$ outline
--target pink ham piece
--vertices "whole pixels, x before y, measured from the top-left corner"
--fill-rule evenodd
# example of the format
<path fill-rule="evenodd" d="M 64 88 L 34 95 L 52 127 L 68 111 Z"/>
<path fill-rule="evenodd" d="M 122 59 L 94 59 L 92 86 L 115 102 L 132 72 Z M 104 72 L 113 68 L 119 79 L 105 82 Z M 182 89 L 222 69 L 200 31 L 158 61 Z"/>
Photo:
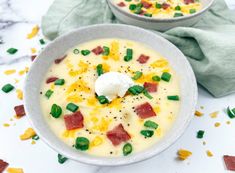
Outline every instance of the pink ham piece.
<path fill-rule="evenodd" d="M 157 88 L 158 84 L 156 83 L 150 82 L 146 82 L 144 83 L 144 87 L 148 92 L 152 93 L 150 92 L 156 92 L 157 90 Z"/>
<path fill-rule="evenodd" d="M 223 157 L 227 170 L 235 171 L 235 156 L 231 156 L 225 155 Z"/>
<path fill-rule="evenodd" d="M 71 114 L 64 115 L 64 119 L 66 128 L 67 130 L 71 130 L 81 128 L 84 126 L 83 123 L 84 118 L 83 117 L 82 113 L 79 111 L 76 112 Z"/>
<path fill-rule="evenodd" d="M 64 60 L 67 56 L 68 55 L 65 55 L 62 57 L 54 60 L 55 65 L 56 64 L 58 64 Z"/>
<path fill-rule="evenodd" d="M 128 140 L 132 137 L 128 134 L 127 130 L 126 132 L 122 124 L 119 124 L 110 131 L 108 131 L 106 135 L 109 140 L 111 141 L 114 146 L 116 146 L 123 142 L 129 141 Z"/>
<path fill-rule="evenodd" d="M 53 82 L 57 80 L 59 78 L 55 77 L 49 77 L 48 79 L 47 77 L 46 83 L 48 84 Z"/>
<path fill-rule="evenodd" d="M 24 105 L 17 105 L 19 106 L 15 106 L 14 109 L 15 112 L 17 117 L 20 118 L 24 116 L 25 115 L 26 115 L 24 108 Z"/>
<path fill-rule="evenodd" d="M 104 50 L 103 49 L 101 46 L 98 46 L 91 51 L 96 55 L 101 55 L 99 54 L 103 53 Z"/>
<path fill-rule="evenodd" d="M 152 4 L 147 2 L 147 1 L 142 0 L 141 3 L 142 3 L 144 8 L 148 9 L 149 8 L 153 5 Z"/>
<path fill-rule="evenodd" d="M 138 62 L 142 64 L 146 63 L 149 59 L 150 57 L 143 54 L 141 54 L 137 60 Z"/>
<path fill-rule="evenodd" d="M 125 7 L 126 6 L 124 2 L 121 2 L 117 4 L 119 7 Z"/>
<path fill-rule="evenodd" d="M 163 3 L 162 6 L 163 9 L 165 10 L 170 7 L 170 5 L 166 3 Z"/>
<path fill-rule="evenodd" d="M 188 4 L 193 3 L 194 3 L 194 0 L 184 0 L 184 3 L 188 5 Z"/>
<path fill-rule="evenodd" d="M 135 111 L 137 114 L 141 119 L 145 119 L 151 117 L 156 116 L 156 114 L 153 109 L 151 105 L 147 102 L 145 103 L 144 103 L 136 107 L 135 106 Z"/>
<path fill-rule="evenodd" d="M 0 173 L 4 173 L 3 172 L 7 167 L 9 164 L 6 162 L 0 159 Z"/>

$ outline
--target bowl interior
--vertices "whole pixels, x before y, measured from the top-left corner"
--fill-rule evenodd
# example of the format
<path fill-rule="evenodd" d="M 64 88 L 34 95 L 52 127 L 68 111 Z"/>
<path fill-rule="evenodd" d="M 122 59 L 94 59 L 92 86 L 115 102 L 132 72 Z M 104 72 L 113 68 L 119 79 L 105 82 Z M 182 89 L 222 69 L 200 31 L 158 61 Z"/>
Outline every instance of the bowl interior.
<path fill-rule="evenodd" d="M 51 43 L 41 52 L 32 65 L 26 79 L 24 88 L 25 100 L 25 107 L 27 115 L 31 122 L 33 127 L 41 138 L 50 146 L 60 153 L 72 159 L 88 164 L 112 166 L 128 164 L 149 158 L 157 154 L 165 149 L 175 142 L 178 137 L 182 134 L 189 123 L 192 117 L 196 103 L 197 97 L 197 88 L 194 74 L 188 62 L 182 53 L 172 44 L 163 38 L 149 31 L 132 26 L 115 24 L 105 24 L 103 25 L 96 25 L 83 28 L 73 31 L 57 39 Z M 181 104 L 180 112 L 170 131 L 166 134 L 164 138 L 155 145 L 147 150 L 126 157 L 108 158 L 91 156 L 86 154 L 87 153 L 80 152 L 67 145 L 63 142 L 52 132 L 44 119 L 40 108 L 39 95 L 42 80 L 48 69 L 54 61 L 57 58 L 64 54 L 70 48 L 78 44 L 100 38 L 118 38 L 127 39 L 143 43 L 149 46 L 167 58 L 173 68 L 178 74 L 180 76 Z"/>

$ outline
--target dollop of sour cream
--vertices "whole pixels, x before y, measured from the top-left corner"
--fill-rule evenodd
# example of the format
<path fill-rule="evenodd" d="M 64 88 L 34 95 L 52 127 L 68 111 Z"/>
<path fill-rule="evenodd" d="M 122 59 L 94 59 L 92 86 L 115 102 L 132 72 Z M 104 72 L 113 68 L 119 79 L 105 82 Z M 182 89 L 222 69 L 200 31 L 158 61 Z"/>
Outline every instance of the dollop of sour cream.
<path fill-rule="evenodd" d="M 98 77 L 98 78 L 95 82 L 95 91 L 98 96 L 104 95 L 109 101 L 111 101 L 119 96 L 119 97 L 123 97 L 129 88 L 134 85 L 134 83 L 132 79 L 127 75 L 122 73 L 116 72 L 107 72 Z"/>

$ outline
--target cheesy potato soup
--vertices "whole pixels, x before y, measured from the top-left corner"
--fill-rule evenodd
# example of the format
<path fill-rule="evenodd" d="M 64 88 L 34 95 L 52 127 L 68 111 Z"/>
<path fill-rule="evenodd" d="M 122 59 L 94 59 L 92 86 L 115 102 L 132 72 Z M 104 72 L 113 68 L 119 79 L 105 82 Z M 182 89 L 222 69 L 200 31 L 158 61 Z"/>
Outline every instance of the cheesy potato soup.
<path fill-rule="evenodd" d="M 171 127 L 179 111 L 180 101 L 179 78 L 166 59 L 149 47 L 140 43 L 128 40 L 113 38 L 111 39 L 102 39 L 91 41 L 78 45 L 65 53 L 65 55 L 55 60 L 53 64 L 49 69 L 42 84 L 40 95 L 41 109 L 46 120 L 54 133 L 63 141 L 70 146 L 80 151 L 91 155 L 111 157 L 124 156 L 145 150 L 158 142 L 167 132 Z"/>
<path fill-rule="evenodd" d="M 183 16 L 188 15 L 195 13 L 201 9 L 202 7 L 200 0 L 113 0 L 115 4 L 126 11 L 131 13 L 148 17 L 161 18 L 170 18 Z"/>

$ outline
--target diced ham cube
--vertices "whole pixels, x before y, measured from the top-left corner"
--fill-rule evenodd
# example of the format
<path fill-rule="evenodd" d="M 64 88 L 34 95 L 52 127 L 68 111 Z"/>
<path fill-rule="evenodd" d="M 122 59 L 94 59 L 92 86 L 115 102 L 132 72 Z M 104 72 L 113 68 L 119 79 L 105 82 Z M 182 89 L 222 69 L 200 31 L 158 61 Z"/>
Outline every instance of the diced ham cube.
<path fill-rule="evenodd" d="M 144 8 L 148 9 L 149 8 L 153 5 L 152 4 L 146 1 L 142 0 L 141 3 L 142 3 Z"/>
<path fill-rule="evenodd" d="M 124 2 L 121 2 L 117 4 L 119 7 L 125 7 L 126 6 Z"/>
<path fill-rule="evenodd" d="M 162 7 L 164 10 L 165 10 L 170 7 L 170 4 L 164 3 L 163 2 Z"/>
<path fill-rule="evenodd" d="M 106 135 L 109 140 L 111 141 L 114 146 L 116 146 L 122 143 L 123 142 L 129 141 L 128 140 L 132 137 L 128 134 L 127 130 L 126 132 L 122 124 L 119 124 L 110 131 L 108 131 Z"/>
<path fill-rule="evenodd" d="M 104 50 L 103 49 L 101 46 L 98 46 L 91 51 L 96 55 L 101 55 L 99 54 L 103 53 Z"/>
<path fill-rule="evenodd" d="M 79 111 L 76 112 L 71 114 L 64 115 L 64 119 L 66 128 L 67 130 L 71 130 L 81 128 L 84 126 L 83 123 L 84 118 L 83 117 L 82 113 Z"/>
<path fill-rule="evenodd" d="M 194 0 L 184 0 L 184 3 L 187 4 L 194 3 Z"/>
<path fill-rule="evenodd" d="M 48 77 L 46 81 L 47 85 L 49 83 L 51 83 L 57 80 L 59 78 L 55 77 L 50 77 L 49 78 Z"/>
<path fill-rule="evenodd" d="M 0 173 L 2 173 L 6 168 L 9 164 L 6 162 L 0 159 Z"/>
<path fill-rule="evenodd" d="M 135 106 L 135 111 L 137 114 L 141 119 L 145 119 L 151 117 L 156 116 L 156 114 L 153 109 L 151 105 L 147 102 L 145 103 L 144 103 L 136 107 Z"/>
<path fill-rule="evenodd" d="M 17 105 L 19 106 L 15 106 L 14 109 L 15 112 L 17 117 L 20 118 L 26 114 L 24 109 L 24 105 Z"/>
<path fill-rule="evenodd" d="M 235 156 L 231 156 L 225 155 L 223 157 L 227 170 L 235 171 Z"/>
<path fill-rule="evenodd" d="M 150 92 L 156 92 L 157 90 L 157 88 L 158 84 L 153 82 L 146 82 L 144 83 L 144 87 L 148 92 L 152 93 Z"/>
<path fill-rule="evenodd" d="M 31 61 L 34 61 L 36 57 L 36 55 L 32 55 L 31 57 Z"/>
<path fill-rule="evenodd" d="M 67 56 L 68 55 L 65 55 L 62 57 L 54 60 L 55 65 L 56 64 L 58 64 L 64 60 Z"/>
<path fill-rule="evenodd" d="M 142 64 L 146 63 L 149 59 L 150 57 L 143 54 L 141 54 L 137 60 L 138 62 Z"/>

